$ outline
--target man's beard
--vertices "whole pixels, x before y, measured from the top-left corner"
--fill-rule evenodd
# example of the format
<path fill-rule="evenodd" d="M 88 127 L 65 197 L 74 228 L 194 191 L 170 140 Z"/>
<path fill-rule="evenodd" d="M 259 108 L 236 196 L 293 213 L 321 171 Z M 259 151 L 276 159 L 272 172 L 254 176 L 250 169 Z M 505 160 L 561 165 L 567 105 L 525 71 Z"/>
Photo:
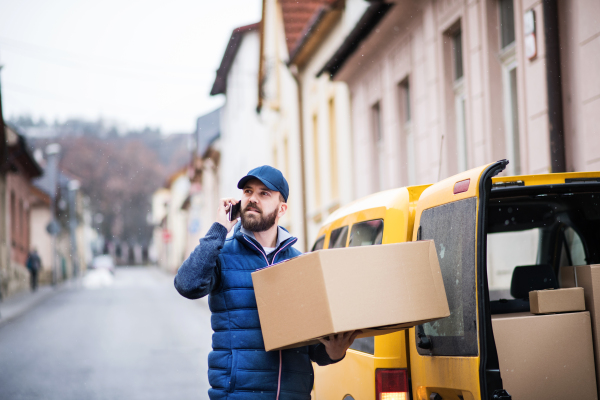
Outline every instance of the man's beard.
<path fill-rule="evenodd" d="M 241 219 L 242 227 L 247 230 L 253 232 L 261 232 L 265 231 L 269 229 L 275 224 L 278 212 L 277 208 L 270 214 L 263 216 L 262 212 L 255 203 L 249 203 L 246 207 L 241 214 Z M 246 215 L 247 209 L 249 207 L 251 207 L 261 212 L 257 215 Z"/>

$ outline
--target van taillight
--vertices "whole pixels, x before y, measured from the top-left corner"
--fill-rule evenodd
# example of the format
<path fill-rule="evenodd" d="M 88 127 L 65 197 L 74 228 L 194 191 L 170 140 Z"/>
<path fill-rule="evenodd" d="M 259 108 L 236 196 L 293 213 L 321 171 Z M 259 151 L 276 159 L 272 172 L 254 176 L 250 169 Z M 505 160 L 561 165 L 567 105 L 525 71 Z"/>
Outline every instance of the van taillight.
<path fill-rule="evenodd" d="M 376 369 L 376 400 L 409 400 L 408 390 L 409 392 L 407 371 L 405 369 Z"/>

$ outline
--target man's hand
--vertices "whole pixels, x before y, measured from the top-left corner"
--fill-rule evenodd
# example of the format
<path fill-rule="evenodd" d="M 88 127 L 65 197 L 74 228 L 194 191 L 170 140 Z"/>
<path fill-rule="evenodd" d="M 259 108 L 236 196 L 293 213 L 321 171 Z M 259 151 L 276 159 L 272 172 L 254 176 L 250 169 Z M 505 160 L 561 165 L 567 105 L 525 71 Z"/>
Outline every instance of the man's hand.
<path fill-rule="evenodd" d="M 222 198 L 219 203 L 219 207 L 217 211 L 216 221 L 222 225 L 226 228 L 229 233 L 236 224 L 238 220 L 229 221 L 228 216 L 228 212 L 231 204 L 236 205 L 239 201 L 234 198 Z"/>
<path fill-rule="evenodd" d="M 330 335 L 328 339 L 318 339 L 325 347 L 327 353 L 332 360 L 336 361 L 342 359 L 345 355 L 347 350 L 354 341 L 357 335 L 361 333 L 361 331 L 350 331 L 342 334 Z"/>

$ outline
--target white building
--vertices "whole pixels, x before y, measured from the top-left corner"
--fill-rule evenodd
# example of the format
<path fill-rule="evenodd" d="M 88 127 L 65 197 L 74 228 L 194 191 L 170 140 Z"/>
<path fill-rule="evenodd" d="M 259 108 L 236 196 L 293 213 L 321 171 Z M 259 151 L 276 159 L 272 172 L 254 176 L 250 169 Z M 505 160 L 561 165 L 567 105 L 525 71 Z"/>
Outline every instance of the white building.
<path fill-rule="evenodd" d="M 259 23 L 234 29 L 224 55 L 211 91 L 211 95 L 223 94 L 227 97 L 221 113 L 221 133 L 220 137 L 221 157 L 219 168 L 219 189 L 220 197 L 241 196 L 241 191 L 237 189 L 237 183 L 250 169 L 267 164 L 272 164 L 272 155 L 270 143 L 270 137 L 256 110 L 256 100 L 258 96 L 258 75 L 260 44 Z"/>

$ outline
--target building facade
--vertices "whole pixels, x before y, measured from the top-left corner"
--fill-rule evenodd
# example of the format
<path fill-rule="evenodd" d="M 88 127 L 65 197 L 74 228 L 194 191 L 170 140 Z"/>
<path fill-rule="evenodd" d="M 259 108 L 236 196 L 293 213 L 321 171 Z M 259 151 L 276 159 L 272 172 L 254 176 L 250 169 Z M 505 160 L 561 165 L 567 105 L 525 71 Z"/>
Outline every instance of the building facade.
<path fill-rule="evenodd" d="M 306 186 L 306 211 L 307 235 L 310 245 L 315 241 L 321 222 L 342 205 L 350 202 L 354 199 L 352 151 L 352 139 L 349 90 L 345 82 L 332 81 L 328 74 L 319 73 L 323 65 L 331 55 L 341 44 L 369 3 L 359 0 L 348 1 L 323 1 L 320 7 L 316 9 L 304 28 L 303 32 L 292 51 L 289 63 L 296 67 L 299 73 L 299 82 L 302 100 L 300 113 L 302 117 L 304 170 Z"/>
<path fill-rule="evenodd" d="M 4 270 L 0 271 L 0 282 L 2 286 L 1 291 L 3 296 L 10 296 L 27 288 L 29 284 L 29 273 L 26 268 L 26 262 L 31 245 L 30 238 L 30 201 L 32 180 L 42 175 L 42 170 L 28 150 L 25 138 L 12 127 L 5 126 L 5 134 L 8 153 L 8 168 L 6 176 L 6 209 L 4 214 L 8 217 L 3 221 L 6 222 L 8 263 Z"/>
<path fill-rule="evenodd" d="M 219 192 L 221 198 L 226 197 L 241 196 L 241 192 L 237 188 L 237 181 L 251 169 L 260 165 L 272 163 L 272 155 L 270 143 L 270 137 L 264 123 L 256 111 L 256 103 L 258 87 L 258 76 L 260 45 L 259 23 L 238 28 L 233 31 L 219 68 L 211 91 L 211 95 L 225 94 L 225 103 L 221 112 L 221 128 L 220 145 L 222 149 L 219 173 Z"/>
<path fill-rule="evenodd" d="M 600 10 L 593 2 L 559 2 L 559 10 L 547 11 L 539 0 L 487 0 L 475 1 L 449 0 L 444 1 L 402 1 L 386 4 L 373 2 L 337 52 L 324 65 L 324 70 L 349 86 L 351 96 L 356 197 L 360 197 L 373 192 L 399 186 L 434 182 L 467 169 L 503 158 L 509 159 L 508 174 L 536 174 L 557 171 L 556 161 L 564 151 L 563 170 L 598 170 L 599 135 L 592 130 L 600 108 L 600 83 L 594 72 L 600 48 L 598 19 Z M 561 56 L 557 65 L 556 51 L 548 54 L 554 40 L 545 27 L 544 12 L 558 18 L 549 31 L 559 32 L 558 41 Z M 564 116 L 564 140 L 552 139 L 560 125 L 553 119 L 558 113 Z M 562 68 L 559 84 L 563 96 L 553 86 L 556 65 Z M 360 43 L 353 50 L 347 45 L 350 39 Z M 557 99 L 561 100 L 562 106 L 556 107 Z"/>

